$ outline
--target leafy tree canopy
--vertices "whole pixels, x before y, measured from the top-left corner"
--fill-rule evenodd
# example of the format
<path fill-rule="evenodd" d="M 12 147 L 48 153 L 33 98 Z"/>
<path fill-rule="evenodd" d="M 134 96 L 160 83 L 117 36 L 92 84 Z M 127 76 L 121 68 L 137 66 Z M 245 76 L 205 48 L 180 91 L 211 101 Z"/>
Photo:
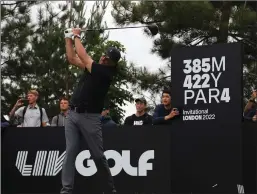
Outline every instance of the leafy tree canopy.
<path fill-rule="evenodd" d="M 7 114 L 20 96 L 24 97 L 29 89 L 34 88 L 38 90 L 40 94 L 40 105 L 46 108 L 49 118 L 59 113 L 58 99 L 65 95 L 69 97 L 72 93 L 79 76 L 83 72 L 75 67 L 68 64 L 65 54 L 64 29 L 73 26 L 86 27 L 92 29 L 96 29 L 106 27 L 106 24 L 102 21 L 109 1 L 96 1 L 91 11 L 89 18 L 86 18 L 86 1 L 72 1 L 70 5 L 66 2 L 58 3 L 24 1 L 16 2 L 2 1 L 1 6 L 2 22 L 1 20 L 2 32 L 1 63 L 2 79 L 2 113 Z M 110 90 L 107 99 L 112 107 L 111 115 L 116 122 L 121 122 L 124 112 L 120 107 L 125 105 L 125 101 L 132 101 L 132 93 L 127 90 L 126 85 L 137 81 L 133 77 L 133 65 L 129 65 L 124 56 L 118 67 L 118 75 L 115 79 L 113 85 Z M 108 34 L 101 34 L 98 31 L 85 33 L 82 42 L 89 54 L 97 61 L 108 46 L 116 46 L 124 55 L 125 49 L 120 42 L 108 40 Z M 37 9 L 36 15 L 32 15 L 33 9 Z"/>
<path fill-rule="evenodd" d="M 142 1 L 138 2 L 126 1 L 114 1 L 112 14 L 115 20 L 118 25 L 124 25 L 141 23 L 143 24 L 156 23 L 159 28 L 159 36 L 153 40 L 154 45 L 151 51 L 157 54 L 164 59 L 169 59 L 172 49 L 181 46 L 188 46 L 209 45 L 218 43 L 237 42 L 241 41 L 244 45 L 244 94 L 247 99 L 252 89 L 257 87 L 257 47 L 257 3 L 248 1 L 163 1 Z M 168 65 L 155 73 L 150 73 L 144 68 L 138 73 L 138 77 L 141 81 L 137 88 L 147 90 L 153 95 L 159 92 L 165 86 L 171 85 L 171 79 Z M 149 32 L 145 31 L 146 35 L 150 36 Z"/>

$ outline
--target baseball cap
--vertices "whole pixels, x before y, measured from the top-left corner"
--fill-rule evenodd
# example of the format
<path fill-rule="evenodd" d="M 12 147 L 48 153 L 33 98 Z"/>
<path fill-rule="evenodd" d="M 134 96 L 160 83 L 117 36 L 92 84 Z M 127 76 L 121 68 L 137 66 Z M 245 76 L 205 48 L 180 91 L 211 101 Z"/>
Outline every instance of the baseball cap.
<path fill-rule="evenodd" d="M 108 58 L 112 60 L 113 62 L 118 63 L 119 59 L 120 61 L 121 56 L 120 51 L 114 47 L 109 47 L 106 51 L 105 53 L 107 57 L 108 55 Z"/>
<path fill-rule="evenodd" d="M 136 102 L 140 102 L 138 101 L 145 103 L 143 104 L 147 104 L 146 99 L 143 97 L 139 98 L 138 98 L 134 101 Z"/>

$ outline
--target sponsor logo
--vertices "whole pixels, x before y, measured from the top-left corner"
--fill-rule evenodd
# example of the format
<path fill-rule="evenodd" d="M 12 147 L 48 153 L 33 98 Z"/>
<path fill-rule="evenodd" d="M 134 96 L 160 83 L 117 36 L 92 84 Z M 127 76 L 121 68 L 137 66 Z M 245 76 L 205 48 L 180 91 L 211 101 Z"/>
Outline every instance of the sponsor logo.
<path fill-rule="evenodd" d="M 64 158 L 66 152 L 63 152 L 59 157 L 59 151 L 37 151 L 35 160 L 34 165 L 30 165 L 26 164 L 27 162 L 28 151 L 19 151 L 16 158 L 16 165 L 15 165 L 20 172 L 23 176 L 55 176 L 61 171 Z"/>
<path fill-rule="evenodd" d="M 37 151 L 33 166 L 26 163 L 27 162 L 28 151 L 18 151 L 16 159 L 16 163 L 15 165 L 19 171 L 23 176 L 55 176 L 62 170 L 62 166 L 64 158 L 66 153 L 65 151 L 61 154 L 56 150 L 52 151 Z M 150 150 L 143 152 L 138 161 L 138 167 L 132 167 L 130 163 L 130 150 L 122 150 L 122 154 L 114 150 L 108 150 L 104 152 L 107 159 L 112 159 L 115 161 L 115 165 L 110 169 L 112 176 L 118 175 L 123 169 L 128 175 L 133 176 L 147 176 L 147 171 L 153 170 L 153 164 L 147 161 L 154 158 L 154 150 Z M 90 176 L 94 175 L 97 171 L 96 165 L 92 159 L 90 159 L 91 156 L 89 150 L 84 150 L 77 155 L 75 162 L 75 167 L 78 173 L 84 176 Z M 85 159 L 87 163 L 86 168 L 84 164 Z"/>

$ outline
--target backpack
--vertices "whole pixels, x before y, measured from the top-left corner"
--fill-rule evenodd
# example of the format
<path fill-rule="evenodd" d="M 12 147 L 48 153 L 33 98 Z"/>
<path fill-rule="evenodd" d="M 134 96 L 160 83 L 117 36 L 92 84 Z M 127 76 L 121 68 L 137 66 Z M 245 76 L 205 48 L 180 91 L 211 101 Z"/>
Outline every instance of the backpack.
<path fill-rule="evenodd" d="M 42 115 L 43 117 L 42 109 L 43 108 L 39 107 L 40 113 L 40 119 L 41 123 L 40 127 L 42 127 Z M 29 106 L 25 106 L 25 108 L 23 110 L 23 118 L 24 120 L 24 116 L 28 107 Z"/>

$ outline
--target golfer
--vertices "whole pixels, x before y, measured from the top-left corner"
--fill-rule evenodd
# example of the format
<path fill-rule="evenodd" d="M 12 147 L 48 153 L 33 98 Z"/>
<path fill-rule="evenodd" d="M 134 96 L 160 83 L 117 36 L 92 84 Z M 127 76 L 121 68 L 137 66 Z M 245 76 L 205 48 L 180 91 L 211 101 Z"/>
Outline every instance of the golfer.
<path fill-rule="evenodd" d="M 80 79 L 71 99 L 70 106 L 67 116 L 65 128 L 66 146 L 66 156 L 63 163 L 62 174 L 62 185 L 61 194 L 71 194 L 73 189 L 75 169 L 75 160 L 79 150 L 80 133 L 85 139 L 87 144 L 88 144 L 91 155 L 104 182 L 103 183 L 107 192 L 116 193 L 112 176 L 106 159 L 104 155 L 100 116 L 100 114 L 104 105 L 104 100 L 110 86 L 112 79 L 116 72 L 116 66 L 121 56 L 120 52 L 115 48 L 112 47 L 107 49 L 106 53 L 101 57 L 98 63 L 92 60 L 92 59 L 87 53 L 80 40 L 81 29 L 76 28 L 69 32 L 65 31 L 66 52 L 68 60 L 70 63 L 81 68 L 84 72 Z M 75 46 L 76 54 L 73 48 L 73 40 Z M 95 185 L 99 188 L 101 183 L 99 185 Z"/>

